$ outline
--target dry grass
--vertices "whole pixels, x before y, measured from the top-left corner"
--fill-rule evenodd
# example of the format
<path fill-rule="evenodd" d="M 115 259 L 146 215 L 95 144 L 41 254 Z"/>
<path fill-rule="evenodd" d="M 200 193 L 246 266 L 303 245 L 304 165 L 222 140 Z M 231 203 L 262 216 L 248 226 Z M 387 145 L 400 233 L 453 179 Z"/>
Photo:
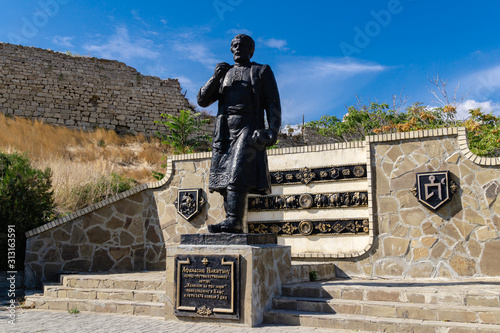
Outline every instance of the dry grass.
<path fill-rule="evenodd" d="M 165 163 L 162 157 L 169 153 L 166 147 L 156 138 L 149 138 L 142 135 L 135 135 L 119 136 L 113 131 L 98 129 L 92 132 L 79 130 L 74 130 L 63 127 L 49 125 L 39 121 L 20 118 L 10 118 L 0 113 L 0 150 L 6 152 L 26 152 L 35 167 L 42 169 L 49 167 L 53 172 L 53 186 L 58 209 L 60 213 L 72 211 L 78 208 L 75 204 L 74 199 L 70 200 L 70 192 L 76 187 L 91 183 L 115 173 L 125 177 L 132 178 L 140 184 L 155 181 L 152 175 L 152 171 L 165 172 L 160 166 Z"/>

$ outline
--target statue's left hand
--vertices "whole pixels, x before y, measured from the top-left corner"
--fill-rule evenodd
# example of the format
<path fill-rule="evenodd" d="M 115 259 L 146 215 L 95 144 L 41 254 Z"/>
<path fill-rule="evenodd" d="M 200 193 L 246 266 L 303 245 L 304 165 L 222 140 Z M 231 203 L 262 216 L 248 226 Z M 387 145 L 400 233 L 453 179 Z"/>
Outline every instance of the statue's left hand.
<path fill-rule="evenodd" d="M 277 134 L 273 133 L 274 132 L 268 129 L 266 130 L 255 130 L 252 136 L 252 138 L 254 142 L 259 148 L 263 148 L 268 147 L 274 142 Z"/>

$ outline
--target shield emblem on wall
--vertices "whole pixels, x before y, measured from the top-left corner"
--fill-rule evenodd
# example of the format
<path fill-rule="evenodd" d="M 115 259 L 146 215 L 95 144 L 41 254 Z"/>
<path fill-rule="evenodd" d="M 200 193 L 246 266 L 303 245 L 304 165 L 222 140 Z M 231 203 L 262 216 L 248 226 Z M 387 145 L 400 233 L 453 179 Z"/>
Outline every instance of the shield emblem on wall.
<path fill-rule="evenodd" d="M 449 171 L 440 171 L 436 172 L 416 173 L 416 182 L 417 200 L 430 209 L 436 211 L 451 199 L 449 184 L 450 184 L 449 177 Z"/>
<path fill-rule="evenodd" d="M 202 208 L 206 201 L 202 193 L 202 189 L 179 189 L 176 201 L 173 203 L 176 207 L 179 214 L 187 220 L 191 219 L 200 213 Z"/>

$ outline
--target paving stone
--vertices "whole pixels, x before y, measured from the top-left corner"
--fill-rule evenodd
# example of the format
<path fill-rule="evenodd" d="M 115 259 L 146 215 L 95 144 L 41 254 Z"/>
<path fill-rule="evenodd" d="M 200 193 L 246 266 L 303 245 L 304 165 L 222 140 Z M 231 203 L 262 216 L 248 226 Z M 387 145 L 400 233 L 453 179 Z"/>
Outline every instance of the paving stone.
<path fill-rule="evenodd" d="M 500 305 L 500 295 L 493 296 L 483 295 L 467 295 L 465 298 L 465 304 L 469 306 L 476 306 L 495 307 L 499 307 Z"/>
<path fill-rule="evenodd" d="M 367 304 L 363 305 L 363 315 L 370 316 L 391 317 L 395 317 L 396 315 L 396 310 L 398 310 L 394 307 L 391 307 L 380 304 Z"/>
<path fill-rule="evenodd" d="M 372 301 L 399 301 L 400 299 L 400 293 L 396 291 L 372 290 L 374 291 L 367 291 L 365 300 Z"/>
<path fill-rule="evenodd" d="M 487 311 L 485 312 L 479 312 L 478 315 L 481 322 L 481 323 L 492 324 L 499 324 L 500 326 L 500 316 L 498 312 L 495 312 Z"/>
<path fill-rule="evenodd" d="M 304 323 L 316 325 L 314 327 L 300 326 L 296 327 L 279 325 L 266 325 L 254 328 L 223 326 L 207 323 L 189 323 L 173 321 L 167 321 L 160 317 L 134 316 L 117 314 L 87 313 L 70 314 L 66 311 L 23 310 L 18 312 L 15 324 L 9 324 L 4 318 L 6 311 L 2 310 L 0 314 L 0 332 L 18 333 L 33 332 L 70 332 L 75 333 L 148 332 L 191 333 L 237 333 L 310 333 L 355 332 L 351 330 L 337 330 L 317 328 L 320 320 L 316 317 L 311 317 Z"/>
<path fill-rule="evenodd" d="M 411 308 L 402 306 L 397 308 L 397 318 L 408 319 L 431 320 L 435 320 L 437 319 L 437 315 L 435 309 L 432 309 L 420 307 L 418 308 L 415 307 Z"/>
<path fill-rule="evenodd" d="M 359 300 L 363 300 L 364 296 L 364 294 L 362 290 L 344 290 L 342 293 L 342 299 Z"/>
<path fill-rule="evenodd" d="M 464 310 L 456 310 L 438 309 L 438 320 L 456 322 L 460 322 L 473 323 L 478 322 L 478 319 L 476 314 L 475 313 Z"/>

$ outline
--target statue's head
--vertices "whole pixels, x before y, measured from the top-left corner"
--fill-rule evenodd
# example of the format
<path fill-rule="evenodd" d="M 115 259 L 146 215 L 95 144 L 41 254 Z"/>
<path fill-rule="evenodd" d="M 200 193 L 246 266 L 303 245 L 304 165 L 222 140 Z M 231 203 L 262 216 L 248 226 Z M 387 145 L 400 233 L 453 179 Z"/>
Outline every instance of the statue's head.
<path fill-rule="evenodd" d="M 231 51 L 233 54 L 233 58 L 235 62 L 240 63 L 244 63 L 249 61 L 253 55 L 255 48 L 255 43 L 253 39 L 249 36 L 244 34 L 239 34 L 234 37 L 231 43 Z"/>

